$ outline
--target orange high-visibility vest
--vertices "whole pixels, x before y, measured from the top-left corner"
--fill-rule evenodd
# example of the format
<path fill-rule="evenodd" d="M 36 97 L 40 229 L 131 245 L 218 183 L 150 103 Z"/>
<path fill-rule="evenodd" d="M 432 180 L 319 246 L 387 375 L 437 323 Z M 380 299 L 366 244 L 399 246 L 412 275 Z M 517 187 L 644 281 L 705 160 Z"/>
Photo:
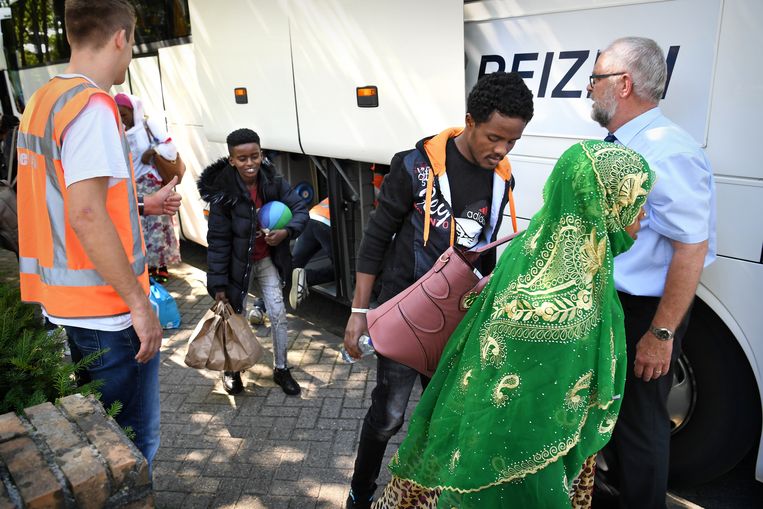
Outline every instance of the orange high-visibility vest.
<path fill-rule="evenodd" d="M 145 251 L 140 223 L 130 150 L 125 137 L 117 107 L 110 95 L 82 77 L 63 78 L 55 77 L 31 96 L 21 121 L 18 136 L 18 200 L 20 281 L 22 300 L 40 303 L 49 315 L 64 318 L 101 317 L 129 313 L 128 306 L 112 287 L 107 284 L 96 270 L 71 226 L 68 217 L 68 197 L 61 158 L 63 134 L 69 125 L 95 96 L 100 95 L 113 106 L 115 128 L 119 129 L 125 159 L 130 170 L 130 177 L 109 188 L 107 196 L 107 210 L 137 279 L 147 294 L 149 286 L 145 260 Z"/>
<path fill-rule="evenodd" d="M 326 198 L 320 202 L 316 205 L 311 208 L 309 212 L 309 217 L 314 220 L 318 221 L 328 226 L 331 226 L 330 220 L 330 216 L 329 203 L 328 198 Z"/>

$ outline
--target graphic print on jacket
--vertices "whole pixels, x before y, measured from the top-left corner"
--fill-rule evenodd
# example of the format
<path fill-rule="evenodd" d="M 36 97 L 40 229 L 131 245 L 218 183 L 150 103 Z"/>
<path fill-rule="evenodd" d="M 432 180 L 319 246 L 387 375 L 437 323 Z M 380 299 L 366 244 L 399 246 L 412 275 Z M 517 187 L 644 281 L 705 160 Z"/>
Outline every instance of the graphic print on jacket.
<path fill-rule="evenodd" d="M 440 193 L 433 193 L 430 210 L 430 227 L 450 229 L 452 216 L 455 216 L 455 234 L 454 243 L 466 249 L 474 248 L 484 237 L 483 233 L 489 225 L 489 213 L 493 187 L 493 171 L 482 168 L 466 159 L 457 148 L 455 141 L 451 138 L 446 143 L 446 159 L 448 163 L 447 177 L 443 176 L 439 181 L 437 187 Z M 423 212 L 426 200 L 426 183 L 429 165 L 415 167 L 416 178 L 420 187 L 417 191 L 417 200 L 415 205 L 418 211 Z"/>
<path fill-rule="evenodd" d="M 507 206 L 513 181 L 509 161 L 504 158 L 493 171 L 479 168 L 479 173 L 468 173 L 464 184 L 459 178 L 453 164 L 455 158 L 446 155 L 447 143 L 461 133 L 462 128 L 449 128 L 434 136 L 420 140 L 414 149 L 397 153 L 391 161 L 389 174 L 385 178 L 378 197 L 380 207 L 371 216 L 361 243 L 356 268 L 358 272 L 381 275 L 382 289 L 377 302 L 382 303 L 406 288 L 430 269 L 442 253 L 452 244 L 456 243 L 456 229 L 452 222 L 453 209 L 457 211 L 455 216 L 473 220 L 481 226 L 469 225 L 463 227 L 462 242 L 471 244 L 471 237 L 477 237 L 478 244 L 492 241 L 500 229 L 504 210 Z M 495 265 L 495 250 L 491 250 L 475 262 L 482 273 L 489 273 Z M 468 210 L 472 213 L 464 216 L 458 212 Z M 445 166 L 446 156 L 448 160 L 447 173 Z"/>
<path fill-rule="evenodd" d="M 489 209 L 488 198 L 483 198 L 466 206 L 455 219 L 455 244 L 468 249 L 474 247 L 479 243 L 483 230 L 487 224 L 487 216 Z M 446 231 L 450 231 L 452 216 L 451 209 L 447 202 L 443 199 L 441 194 L 437 193 L 432 196 L 430 208 L 430 224 L 432 228 L 440 228 Z M 417 211 L 423 214 L 425 205 L 426 188 L 418 190 L 418 196 L 414 206 Z M 490 196 L 492 189 L 488 186 L 486 195 Z M 428 167 L 420 169 L 426 171 Z"/>

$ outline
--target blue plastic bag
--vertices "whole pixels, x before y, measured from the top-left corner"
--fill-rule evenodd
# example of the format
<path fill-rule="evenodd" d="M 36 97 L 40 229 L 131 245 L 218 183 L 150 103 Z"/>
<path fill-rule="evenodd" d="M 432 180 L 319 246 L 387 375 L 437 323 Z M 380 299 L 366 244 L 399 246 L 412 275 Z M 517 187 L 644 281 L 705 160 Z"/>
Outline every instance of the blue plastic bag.
<path fill-rule="evenodd" d="M 180 314 L 176 302 L 170 293 L 160 284 L 150 277 L 150 286 L 149 297 L 152 304 L 161 324 L 164 329 L 174 329 L 179 327 L 181 322 Z"/>

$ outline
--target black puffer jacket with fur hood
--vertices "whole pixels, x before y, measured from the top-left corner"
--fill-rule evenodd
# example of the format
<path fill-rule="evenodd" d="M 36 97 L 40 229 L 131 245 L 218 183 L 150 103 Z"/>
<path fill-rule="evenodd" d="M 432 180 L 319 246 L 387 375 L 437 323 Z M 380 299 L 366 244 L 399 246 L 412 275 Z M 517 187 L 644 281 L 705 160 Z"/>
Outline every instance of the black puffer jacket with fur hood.
<path fill-rule="evenodd" d="M 236 312 L 242 313 L 252 268 L 252 254 L 258 223 L 255 205 L 243 181 L 236 170 L 225 157 L 208 166 L 203 172 L 197 183 L 201 198 L 210 204 L 207 239 L 208 245 L 208 255 L 207 290 L 212 297 L 219 291 L 224 290 L 229 301 Z M 292 213 L 292 218 L 285 228 L 289 235 L 279 246 L 270 247 L 270 256 L 283 281 L 290 285 L 292 264 L 289 241 L 299 236 L 307 224 L 309 217 L 306 205 L 284 177 L 276 172 L 274 165 L 265 159 L 258 174 L 258 190 L 263 202 L 280 201 L 287 205 Z"/>

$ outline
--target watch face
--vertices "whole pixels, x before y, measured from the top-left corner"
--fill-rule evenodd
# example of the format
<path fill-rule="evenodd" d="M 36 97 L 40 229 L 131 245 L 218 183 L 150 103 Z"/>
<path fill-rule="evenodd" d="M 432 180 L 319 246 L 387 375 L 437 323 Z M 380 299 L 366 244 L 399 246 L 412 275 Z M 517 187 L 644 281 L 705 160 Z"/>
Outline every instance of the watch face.
<path fill-rule="evenodd" d="M 671 338 L 671 333 L 668 329 L 662 328 L 652 328 L 652 331 L 655 336 L 659 339 L 663 340 L 667 340 Z"/>

